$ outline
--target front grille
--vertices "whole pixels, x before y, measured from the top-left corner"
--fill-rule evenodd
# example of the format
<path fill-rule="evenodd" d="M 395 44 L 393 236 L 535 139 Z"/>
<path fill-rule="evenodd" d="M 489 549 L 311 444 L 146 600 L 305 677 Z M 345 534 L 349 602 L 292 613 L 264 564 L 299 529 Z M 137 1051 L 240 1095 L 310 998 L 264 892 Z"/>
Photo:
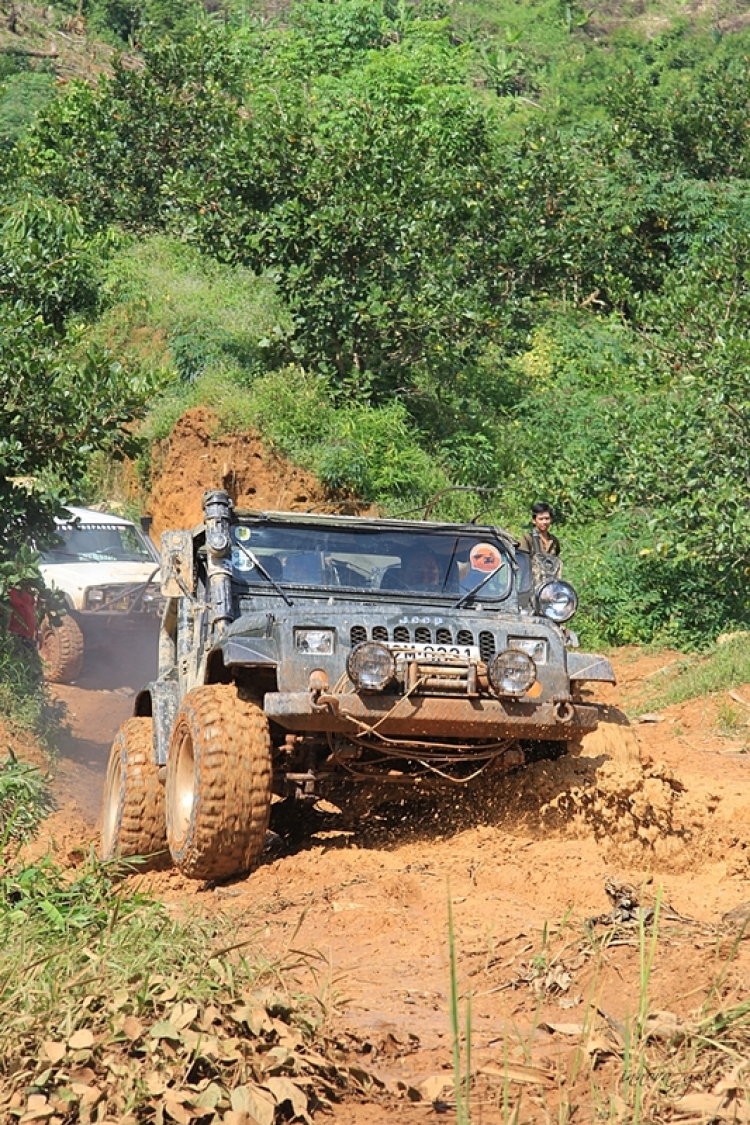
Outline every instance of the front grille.
<path fill-rule="evenodd" d="M 412 631 L 409 627 L 402 625 L 396 626 L 390 635 L 388 628 L 383 625 L 375 625 L 370 632 L 364 624 L 357 624 L 350 627 L 350 641 L 352 646 L 359 644 L 371 637 L 373 641 L 404 643 L 417 643 L 428 644 L 433 642 L 433 634 L 431 629 L 425 626 L 418 626 Z M 435 630 L 434 642 L 438 644 L 454 644 L 472 646 L 476 643 L 474 635 L 470 630 L 460 629 L 454 638 L 451 628 L 441 627 Z M 494 634 L 488 631 L 482 631 L 479 635 L 479 648 L 483 660 L 489 660 L 497 650 L 497 640 Z"/>
<path fill-rule="evenodd" d="M 488 663 L 495 654 L 496 650 L 496 644 L 494 635 L 490 632 L 486 631 L 482 631 L 479 635 L 479 644 L 480 656 L 485 663 Z"/>

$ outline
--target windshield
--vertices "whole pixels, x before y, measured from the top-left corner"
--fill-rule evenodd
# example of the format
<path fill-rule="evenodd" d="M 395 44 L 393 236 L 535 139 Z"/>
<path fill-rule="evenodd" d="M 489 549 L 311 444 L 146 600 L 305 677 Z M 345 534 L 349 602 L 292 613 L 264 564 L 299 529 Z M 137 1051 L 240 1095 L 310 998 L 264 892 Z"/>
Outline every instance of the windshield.
<path fill-rule="evenodd" d="M 283 587 L 340 588 L 396 595 L 401 593 L 425 596 L 459 597 L 481 587 L 479 594 L 482 600 L 504 598 L 510 591 L 512 570 L 507 551 L 500 541 L 483 533 L 457 535 L 453 532 L 380 529 L 331 529 L 319 526 L 241 525 L 232 528 L 233 541 L 232 560 L 234 578 L 242 584 L 268 586 L 268 581 L 254 564 L 253 555 L 272 579 Z"/>
<path fill-rule="evenodd" d="M 74 526 L 61 526 L 56 531 L 62 542 L 44 553 L 42 562 L 46 564 L 81 562 L 101 562 L 108 561 L 131 562 L 147 562 L 157 566 L 143 536 L 134 525 L 92 524 L 81 524 Z"/>

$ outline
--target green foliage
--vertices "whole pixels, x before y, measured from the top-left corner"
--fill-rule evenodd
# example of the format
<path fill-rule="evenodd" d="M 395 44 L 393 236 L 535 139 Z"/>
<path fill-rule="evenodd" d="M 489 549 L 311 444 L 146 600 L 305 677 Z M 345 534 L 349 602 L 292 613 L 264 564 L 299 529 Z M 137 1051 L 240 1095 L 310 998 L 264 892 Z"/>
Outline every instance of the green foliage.
<path fill-rule="evenodd" d="M 0 55 L 0 153 L 8 153 L 12 147 L 25 133 L 39 112 L 44 108 L 54 95 L 55 91 L 54 77 L 50 74 L 24 70 L 3 75 L 3 65 L 4 57 Z"/>
<path fill-rule="evenodd" d="M 258 428 L 267 442 L 294 461 L 313 471 L 332 491 L 400 509 L 409 504 L 424 504 L 434 493 L 451 483 L 440 461 L 424 450 L 418 433 L 403 405 L 396 401 L 377 407 L 337 402 L 328 381 L 296 367 L 287 367 L 258 378 L 248 387 L 238 386 L 237 373 L 213 373 L 199 379 L 187 397 L 179 391 L 163 396 L 146 424 L 149 438 L 166 437 L 185 407 L 202 402 L 216 411 L 222 430 L 239 432 L 249 427 Z"/>
<path fill-rule="evenodd" d="M 70 314 L 92 312 L 96 307 L 98 296 L 98 257 L 106 249 L 106 239 L 89 240 L 85 237 L 79 214 L 65 205 L 28 196 L 19 200 L 5 210 L 0 228 L 0 251 L 3 261 L 3 276 L 0 300 L 15 310 L 22 310 L 26 315 L 39 316 L 59 333 Z"/>
<path fill-rule="evenodd" d="M 65 335 L 61 355 L 79 354 L 71 323 L 100 304 L 94 233 L 118 225 L 142 240 L 120 254 L 110 274 L 100 336 L 137 355 L 150 329 L 155 372 L 167 352 L 182 381 L 158 406 L 151 432 L 165 432 L 182 406 L 208 396 L 227 426 L 252 421 L 283 451 L 313 469 L 333 488 L 392 505 L 422 498 L 451 482 L 503 486 L 504 521 L 520 528 L 532 499 L 548 498 L 560 515 L 568 571 L 580 582 L 586 633 L 603 641 L 670 639 L 695 645 L 749 614 L 746 589 L 750 569 L 747 464 L 750 403 L 747 348 L 750 211 L 747 206 L 748 33 L 668 1 L 656 33 L 650 15 L 542 0 L 457 3 L 452 7 L 316 0 L 295 5 L 273 25 L 229 15 L 227 26 L 202 25 L 187 39 L 164 3 L 151 23 L 175 34 L 144 49 L 142 68 L 116 62 L 113 76 L 94 87 L 72 84 L 17 146 L 14 166 L 20 182 L 80 217 L 62 238 L 61 262 L 54 255 L 57 218 L 39 202 L 4 235 L 17 263 L 12 298 L 41 312 L 43 329 Z M 147 18 L 125 6 L 104 19 L 124 38 Z"/>
<path fill-rule="evenodd" d="M 116 864 L 100 865 L 90 856 L 74 872 L 61 870 L 48 856 L 34 864 L 6 869 L 0 877 L 0 1002 L 4 1016 L 0 1029 L 0 1070 L 4 1103 L 35 1113 L 34 1097 L 58 1098 L 70 1089 L 70 1067 L 84 1061 L 100 1105 L 113 1121 L 160 1114 L 175 1090 L 197 1116 L 225 1114 L 234 1106 L 260 1106 L 265 1121 L 284 1113 L 283 1103 L 294 1099 L 295 1115 L 304 1117 L 330 1093 L 332 1074 L 338 1088 L 346 1088 L 348 1073 L 320 1026 L 324 998 L 305 995 L 299 978 L 314 975 L 319 957 L 298 948 L 271 960 L 261 954 L 254 937 L 242 932 L 243 919 L 224 912 L 217 918 L 171 917 L 173 913 L 122 878 L 135 869 Z M 156 1095 L 153 1082 L 144 1082 L 145 1065 L 164 1079 Z M 282 1036 L 289 1045 L 282 1061 L 270 1054 Z"/>
<path fill-rule="evenodd" d="M 251 399 L 255 424 L 280 450 L 309 467 L 334 491 L 389 505 L 407 500 L 414 502 L 424 501 L 449 482 L 446 474 L 420 446 L 418 436 L 403 405 L 396 401 L 380 407 L 361 405 L 336 406 L 326 382 L 297 370 L 291 369 L 264 377 L 254 385 Z"/>
<path fill-rule="evenodd" d="M 199 0 L 84 0 L 83 10 L 91 30 L 118 46 L 132 45 L 166 36 L 178 40 L 188 37 L 205 18 L 205 9 Z"/>
<path fill-rule="evenodd" d="M 39 821 L 54 807 L 48 786 L 48 779 L 35 767 L 20 761 L 12 754 L 0 766 L 0 849 L 5 850 L 10 842 L 17 845 L 33 837 L 38 829 Z"/>
<path fill-rule="evenodd" d="M 97 303 L 95 257 L 102 240 L 90 243 L 84 238 L 77 212 L 61 204 L 28 198 L 7 209 L 0 230 L 0 254 L 5 265 L 0 291 L 0 505 L 4 517 L 0 546 L 0 601 L 11 587 L 36 576 L 34 544 L 41 549 L 53 532 L 53 519 L 67 489 L 82 475 L 92 452 L 106 447 L 115 458 L 136 448 L 130 426 L 156 384 L 151 376 L 128 370 L 104 349 L 90 344 L 81 316 Z"/>
<path fill-rule="evenodd" d="M 5 606 L 0 606 L 2 617 L 0 631 L 0 717 L 12 734 L 21 730 L 32 732 L 39 743 L 48 749 L 52 748 L 60 724 L 62 705 L 51 700 L 46 685 L 42 682 L 40 662 L 37 652 L 31 647 L 18 642 L 18 638 L 7 632 Z M 8 749 L 12 754 L 12 747 L 9 742 Z"/>
<path fill-rule="evenodd" d="M 199 253 L 195 248 L 170 237 L 156 236 L 125 246 L 111 259 L 104 286 L 104 297 L 111 309 L 98 323 L 98 336 L 125 351 L 134 349 L 145 363 L 150 354 L 143 340 L 144 333 L 163 338 L 180 378 L 188 383 L 210 370 L 231 367 L 245 383 L 276 362 L 292 329 L 290 316 L 279 299 L 271 279 L 257 277 L 247 269 L 227 267 Z M 164 357 L 157 343 L 154 358 L 156 368 Z"/>

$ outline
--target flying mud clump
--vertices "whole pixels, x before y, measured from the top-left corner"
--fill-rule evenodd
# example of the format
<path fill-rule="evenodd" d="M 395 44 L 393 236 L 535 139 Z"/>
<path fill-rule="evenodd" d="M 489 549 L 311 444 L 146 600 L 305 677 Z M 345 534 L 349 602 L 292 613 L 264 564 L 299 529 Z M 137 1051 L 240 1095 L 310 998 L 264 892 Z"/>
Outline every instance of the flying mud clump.
<path fill-rule="evenodd" d="M 595 732 L 584 740 L 582 758 L 595 767 L 584 785 L 574 784 L 562 790 L 540 809 L 541 817 L 546 824 L 578 836 L 593 836 L 602 847 L 606 859 L 640 863 L 656 860 L 676 871 L 689 865 L 694 847 L 705 831 L 706 807 L 692 799 L 683 785 L 665 764 L 641 760 L 636 734 L 616 712 L 613 721 L 604 721 Z"/>

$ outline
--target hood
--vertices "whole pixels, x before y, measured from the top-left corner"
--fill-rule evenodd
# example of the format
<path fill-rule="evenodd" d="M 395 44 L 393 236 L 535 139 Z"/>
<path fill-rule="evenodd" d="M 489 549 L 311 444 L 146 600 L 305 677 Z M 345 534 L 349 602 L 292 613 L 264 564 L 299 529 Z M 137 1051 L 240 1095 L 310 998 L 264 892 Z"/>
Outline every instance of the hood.
<path fill-rule="evenodd" d="M 156 563 L 142 562 L 78 563 L 42 564 L 40 569 L 46 583 L 50 588 L 60 590 L 68 595 L 76 608 L 81 608 L 84 591 L 88 588 L 117 585 L 137 585 L 145 582 L 153 576 L 154 583 L 158 585 L 160 580 L 160 566 Z"/>

